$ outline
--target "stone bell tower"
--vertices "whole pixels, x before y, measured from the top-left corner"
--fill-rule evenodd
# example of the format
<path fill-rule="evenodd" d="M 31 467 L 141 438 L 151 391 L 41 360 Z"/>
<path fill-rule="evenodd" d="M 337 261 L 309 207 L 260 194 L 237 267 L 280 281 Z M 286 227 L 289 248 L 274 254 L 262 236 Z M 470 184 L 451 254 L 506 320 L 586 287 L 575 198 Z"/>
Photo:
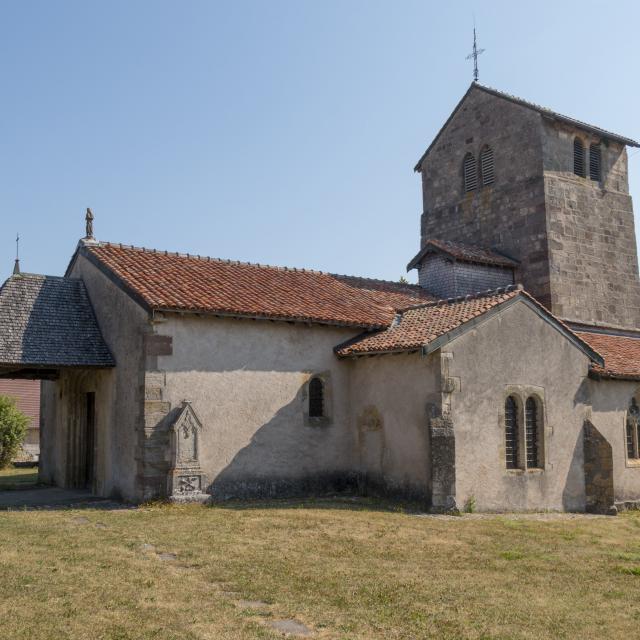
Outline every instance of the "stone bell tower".
<path fill-rule="evenodd" d="M 421 250 L 432 240 L 461 243 L 510 257 L 519 263 L 515 276 L 525 288 L 557 316 L 578 324 L 597 324 L 640 329 L 640 286 L 632 204 L 628 187 L 626 146 L 640 146 L 634 141 L 473 82 L 414 169 L 422 175 L 423 211 L 421 218 Z M 413 260 L 410 266 L 420 268 Z"/>

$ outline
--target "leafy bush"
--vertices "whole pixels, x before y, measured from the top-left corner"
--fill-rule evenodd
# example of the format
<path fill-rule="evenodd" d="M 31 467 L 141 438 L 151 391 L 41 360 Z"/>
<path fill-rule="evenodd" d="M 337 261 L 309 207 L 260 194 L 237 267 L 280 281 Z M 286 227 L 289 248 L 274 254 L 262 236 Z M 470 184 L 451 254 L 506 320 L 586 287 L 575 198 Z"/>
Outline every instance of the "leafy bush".
<path fill-rule="evenodd" d="M 467 500 L 465 503 L 464 508 L 464 512 L 467 513 L 474 513 L 476 510 L 476 500 L 475 498 L 472 494 Z"/>
<path fill-rule="evenodd" d="M 0 469 L 7 467 L 18 452 L 26 435 L 27 427 L 29 423 L 29 418 L 18 409 L 14 399 L 4 396 L 0 396 Z"/>

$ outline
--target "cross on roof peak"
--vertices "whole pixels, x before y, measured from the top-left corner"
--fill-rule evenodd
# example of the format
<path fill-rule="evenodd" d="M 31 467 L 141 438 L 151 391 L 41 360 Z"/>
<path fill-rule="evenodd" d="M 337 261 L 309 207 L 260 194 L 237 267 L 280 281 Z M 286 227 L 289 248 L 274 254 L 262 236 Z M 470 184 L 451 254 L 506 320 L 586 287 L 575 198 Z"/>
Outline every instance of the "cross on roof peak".
<path fill-rule="evenodd" d="M 474 24 L 473 35 L 473 48 L 472 53 L 466 56 L 466 60 L 473 59 L 474 63 L 474 82 L 478 81 L 479 74 L 478 69 L 478 56 L 482 54 L 486 49 L 478 49 L 477 45 L 476 34 L 476 29 Z"/>

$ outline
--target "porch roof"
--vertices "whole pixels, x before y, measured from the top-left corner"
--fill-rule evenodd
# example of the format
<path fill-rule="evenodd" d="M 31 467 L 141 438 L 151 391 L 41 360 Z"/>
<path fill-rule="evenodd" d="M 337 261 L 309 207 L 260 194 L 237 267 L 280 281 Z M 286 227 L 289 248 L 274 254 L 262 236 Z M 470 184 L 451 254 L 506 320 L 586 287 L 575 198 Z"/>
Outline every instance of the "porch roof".
<path fill-rule="evenodd" d="M 47 377 L 61 368 L 100 368 L 113 367 L 115 363 L 112 354 L 103 339 L 82 280 L 42 275 L 18 273 L 10 277 L 0 288 L 0 377 Z"/>

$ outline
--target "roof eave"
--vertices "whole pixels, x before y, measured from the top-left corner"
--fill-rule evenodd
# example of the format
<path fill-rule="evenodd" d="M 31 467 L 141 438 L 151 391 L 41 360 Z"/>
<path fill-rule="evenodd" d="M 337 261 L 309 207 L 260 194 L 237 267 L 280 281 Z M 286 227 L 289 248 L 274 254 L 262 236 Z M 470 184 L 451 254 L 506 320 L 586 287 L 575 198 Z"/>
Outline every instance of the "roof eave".
<path fill-rule="evenodd" d="M 0 362 L 0 372 L 4 369 L 23 369 L 25 368 L 34 369 L 110 369 L 115 367 L 116 363 L 113 360 L 109 363 L 52 363 L 15 362 Z"/>
<path fill-rule="evenodd" d="M 371 324 L 367 324 L 345 321 L 334 321 L 330 320 L 298 316 L 281 316 L 273 315 L 244 313 L 235 311 L 221 310 L 178 308 L 155 306 L 150 309 L 154 312 L 167 313 L 181 315 L 185 314 L 248 320 L 263 320 L 277 322 L 291 322 L 301 324 L 313 324 L 367 330 L 373 331 L 386 329 L 390 323 Z"/>
<path fill-rule="evenodd" d="M 428 242 L 407 265 L 406 270 L 408 272 L 415 268 L 418 268 L 423 259 L 430 253 L 438 253 L 445 256 L 452 261 L 461 262 L 468 264 L 486 265 L 499 267 L 507 269 L 515 269 L 520 265 L 518 261 L 505 255 L 494 249 L 490 249 L 504 258 L 504 262 L 499 262 L 498 259 L 494 260 L 485 259 L 485 260 L 479 258 L 475 259 L 457 256 L 437 245 Z"/>
<path fill-rule="evenodd" d="M 423 345 L 416 345 L 412 346 L 388 350 L 366 351 L 362 351 L 343 354 L 336 350 L 335 352 L 337 357 L 341 359 L 376 356 L 387 355 L 397 355 L 403 353 L 412 353 L 420 351 L 423 347 Z"/>
<path fill-rule="evenodd" d="M 633 374 L 617 373 L 613 371 L 603 370 L 605 371 L 600 371 L 589 368 L 589 377 L 594 380 L 598 381 L 605 380 L 630 381 L 631 382 L 640 381 L 640 374 Z"/>

